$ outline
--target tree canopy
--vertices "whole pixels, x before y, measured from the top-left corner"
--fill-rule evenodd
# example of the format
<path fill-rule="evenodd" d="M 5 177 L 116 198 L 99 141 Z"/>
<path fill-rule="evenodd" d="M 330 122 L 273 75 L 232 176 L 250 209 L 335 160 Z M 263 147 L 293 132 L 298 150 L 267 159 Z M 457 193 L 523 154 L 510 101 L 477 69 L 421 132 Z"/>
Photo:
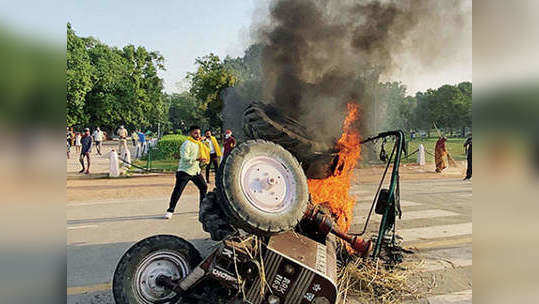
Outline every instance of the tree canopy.
<path fill-rule="evenodd" d="M 67 27 L 66 81 L 67 85 L 67 106 L 66 121 L 67 125 L 84 126 L 100 126 L 107 129 L 113 129 L 122 124 L 131 127 L 138 127 L 147 128 L 160 122 L 166 123 L 168 110 L 163 91 L 163 81 L 158 75 L 158 70 L 164 70 L 164 58 L 157 52 L 148 50 L 141 46 L 128 45 L 120 49 L 109 46 L 91 37 L 86 38 L 78 37 L 68 22 Z"/>
<path fill-rule="evenodd" d="M 251 45 L 241 57 L 232 58 L 227 56 L 223 59 L 212 53 L 195 59 L 196 70 L 186 75 L 190 87 L 182 93 L 164 94 L 163 81 L 158 75 L 159 71 L 165 70 L 163 56 L 142 46 L 127 45 L 121 48 L 109 46 L 92 37 L 79 37 L 68 22 L 67 30 L 66 80 L 67 84 L 67 100 L 66 123 L 72 126 L 100 126 L 105 129 L 113 130 L 122 123 L 129 128 L 147 128 L 161 123 L 161 127 L 184 131 L 192 124 L 198 124 L 205 128 L 221 129 L 223 125 L 223 96 L 226 89 L 233 87 L 233 92 L 227 100 L 240 106 L 249 101 L 263 99 L 263 79 L 261 59 L 262 47 L 257 44 Z M 439 128 L 451 131 L 471 126 L 472 82 L 464 82 L 454 85 L 445 85 L 409 96 L 405 85 L 400 82 L 377 83 L 378 73 L 376 67 L 367 68 L 357 67 L 364 71 L 360 79 L 353 80 L 365 93 L 359 101 L 362 105 L 367 124 L 374 127 L 374 131 L 393 129 L 402 129 L 406 131 L 431 130 L 434 121 Z"/>
<path fill-rule="evenodd" d="M 224 89 L 234 86 L 238 80 L 232 69 L 222 60 L 217 56 L 212 54 L 195 59 L 198 67 L 196 72 L 188 73 L 187 77 L 191 86 L 189 91 L 192 96 L 196 98 L 201 102 L 200 106 L 204 111 L 210 127 L 220 129 L 222 125 L 222 118 L 221 113 L 223 106 L 222 93 Z"/>

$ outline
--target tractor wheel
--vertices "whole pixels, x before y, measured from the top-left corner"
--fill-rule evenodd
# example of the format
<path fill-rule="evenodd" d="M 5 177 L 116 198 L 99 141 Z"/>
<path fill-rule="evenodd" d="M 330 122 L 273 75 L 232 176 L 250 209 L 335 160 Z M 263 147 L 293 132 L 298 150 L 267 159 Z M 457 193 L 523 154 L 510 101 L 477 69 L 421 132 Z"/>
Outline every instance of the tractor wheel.
<path fill-rule="evenodd" d="M 219 196 L 214 192 L 212 191 L 207 193 L 206 197 L 202 201 L 200 205 L 199 212 L 199 220 L 202 224 L 203 230 L 211 234 L 211 239 L 215 241 L 221 241 L 226 237 L 234 232 L 234 230 L 227 219 L 227 217 L 224 213 L 221 207 L 222 203 L 219 199 Z"/>
<path fill-rule="evenodd" d="M 199 252 L 188 242 L 178 237 L 170 235 L 157 235 L 142 240 L 135 244 L 123 255 L 116 268 L 113 279 L 113 293 L 116 304 L 145 304 L 168 303 L 177 303 L 178 297 L 174 292 L 157 285 L 155 279 L 162 274 L 177 279 L 182 279 L 188 274 L 202 261 Z"/>
<path fill-rule="evenodd" d="M 308 131 L 294 119 L 280 113 L 278 109 L 272 106 L 263 104 L 259 102 L 254 102 L 245 109 L 243 118 L 244 132 L 249 139 L 262 139 L 271 141 L 282 146 L 294 155 L 301 164 L 308 178 L 320 179 L 328 177 L 332 172 L 330 166 L 337 162 L 335 160 L 336 155 L 327 144 L 314 140 L 308 135 Z"/>
<path fill-rule="evenodd" d="M 274 143 L 262 140 L 250 140 L 239 145 L 229 153 L 220 166 L 216 180 L 218 192 L 223 209 L 233 225 L 253 234 L 262 235 L 269 235 L 293 229 L 302 218 L 309 202 L 309 196 L 307 182 L 304 172 L 294 156 L 282 147 Z"/>

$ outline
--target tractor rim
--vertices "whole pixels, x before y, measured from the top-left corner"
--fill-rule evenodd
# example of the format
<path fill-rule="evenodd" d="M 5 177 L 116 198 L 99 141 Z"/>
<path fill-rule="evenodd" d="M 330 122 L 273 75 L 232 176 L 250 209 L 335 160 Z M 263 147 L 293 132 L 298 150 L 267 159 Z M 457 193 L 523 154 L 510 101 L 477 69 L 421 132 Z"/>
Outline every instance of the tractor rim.
<path fill-rule="evenodd" d="M 240 180 L 242 190 L 249 203 L 256 208 L 264 212 L 271 213 L 278 213 L 290 207 L 295 199 L 296 182 L 291 171 L 287 169 L 287 165 L 279 159 L 263 156 L 258 156 L 250 159 L 243 165 Z"/>
<path fill-rule="evenodd" d="M 164 275 L 176 280 L 181 279 L 187 275 L 189 271 L 189 265 L 184 257 L 176 252 L 166 250 L 162 250 L 153 253 L 145 258 L 137 269 L 135 276 L 134 284 L 135 294 L 140 302 L 145 304 L 162 303 L 163 300 L 172 298 L 176 295 L 174 292 L 156 284 L 156 280 L 159 275 Z"/>

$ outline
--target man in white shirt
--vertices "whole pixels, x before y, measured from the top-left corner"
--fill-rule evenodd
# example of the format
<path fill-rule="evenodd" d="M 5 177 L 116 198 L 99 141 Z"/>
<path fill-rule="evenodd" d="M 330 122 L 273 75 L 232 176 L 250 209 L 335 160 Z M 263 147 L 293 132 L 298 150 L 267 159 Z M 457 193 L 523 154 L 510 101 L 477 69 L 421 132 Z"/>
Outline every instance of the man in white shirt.
<path fill-rule="evenodd" d="M 102 143 L 104 135 L 102 131 L 101 131 L 99 127 L 97 127 L 93 134 L 93 138 L 95 143 L 95 145 L 98 155 L 102 155 L 101 152 Z"/>

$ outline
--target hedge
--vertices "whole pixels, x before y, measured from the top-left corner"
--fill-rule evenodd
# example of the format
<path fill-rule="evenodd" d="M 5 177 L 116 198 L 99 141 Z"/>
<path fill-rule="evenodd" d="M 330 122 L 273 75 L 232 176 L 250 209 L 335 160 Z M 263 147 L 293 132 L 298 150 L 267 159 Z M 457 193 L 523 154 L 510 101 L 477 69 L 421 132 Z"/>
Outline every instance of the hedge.
<path fill-rule="evenodd" d="M 158 142 L 155 149 L 152 150 L 152 159 L 179 159 L 180 155 L 180 148 L 184 141 L 187 140 L 187 136 L 175 134 L 171 135 L 166 135 L 161 138 Z"/>

